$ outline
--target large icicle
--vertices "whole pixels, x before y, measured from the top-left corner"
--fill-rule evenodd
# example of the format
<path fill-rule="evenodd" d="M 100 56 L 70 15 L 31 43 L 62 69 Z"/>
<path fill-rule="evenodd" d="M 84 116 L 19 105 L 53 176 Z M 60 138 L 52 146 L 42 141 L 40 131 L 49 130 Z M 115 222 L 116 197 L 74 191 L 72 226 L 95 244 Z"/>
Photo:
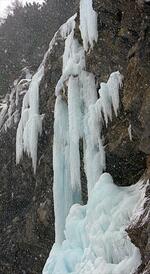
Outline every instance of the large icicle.
<path fill-rule="evenodd" d="M 68 88 L 68 100 L 69 120 L 69 130 L 70 150 L 70 164 L 71 178 L 71 182 L 74 194 L 74 203 L 78 202 L 78 204 L 81 200 L 81 193 L 80 172 L 80 160 L 79 143 L 79 139 L 83 136 L 82 131 L 82 116 L 81 109 L 80 92 L 79 81 L 78 77 L 73 77 L 72 75 L 69 79 Z"/>
<path fill-rule="evenodd" d="M 38 134 L 39 136 L 42 132 L 42 120 L 43 116 L 39 114 L 39 88 L 40 82 L 44 74 L 44 65 L 41 65 L 39 69 L 35 75 L 33 77 L 28 91 L 23 100 L 23 104 L 21 118 L 18 126 L 16 140 L 16 161 L 17 165 L 19 163 L 22 156 L 23 151 L 27 153 L 32 158 L 32 162 L 34 170 L 34 174 L 36 172 L 37 154 Z"/>
<path fill-rule="evenodd" d="M 117 114 L 119 107 L 119 90 L 122 85 L 123 76 L 121 75 L 119 71 L 115 71 L 117 72 L 113 72 L 110 76 L 107 83 L 108 88 L 109 92 L 109 94 L 113 108 L 116 116 L 117 116 Z"/>
<path fill-rule="evenodd" d="M 81 111 L 79 79 L 78 74 L 79 76 L 85 64 L 84 50 L 74 38 L 74 28 L 75 24 L 72 24 L 73 27 L 71 31 L 69 30 L 69 34 L 65 42 L 65 48 L 63 58 L 63 70 L 62 75 L 56 87 L 55 93 L 57 97 L 56 101 L 55 112 L 54 135 L 54 190 L 55 229 L 56 237 L 56 243 L 60 244 L 64 238 L 64 231 L 66 218 L 70 208 L 73 203 L 80 203 L 81 201 L 80 165 L 79 140 L 81 136 L 81 120 L 82 116 Z M 68 33 L 68 27 L 63 26 L 62 33 Z M 67 89 L 68 87 L 68 107 L 65 100 Z M 59 203 L 61 199 L 63 203 Z M 63 119 L 65 119 L 65 126 Z M 61 111 L 63 112 L 61 117 Z"/>
<path fill-rule="evenodd" d="M 70 207 L 73 203 L 72 191 L 71 186 L 70 165 L 69 156 L 70 158 L 69 145 L 69 131 L 68 110 L 67 103 L 63 100 L 61 96 L 58 96 L 56 100 L 55 109 L 54 135 L 53 159 L 54 177 L 54 184 L 53 188 L 54 196 L 54 200 L 55 222 L 55 243 L 61 244 L 64 239 L 65 220 L 69 212 Z"/>
<path fill-rule="evenodd" d="M 83 48 L 81 47 L 76 39 L 74 39 L 74 28 L 72 31 L 68 36 L 65 42 L 65 48 L 63 58 L 63 72 L 61 77 L 57 84 L 55 92 L 56 96 L 59 96 L 63 92 L 65 92 L 65 86 L 68 87 L 68 95 L 69 125 L 70 147 L 70 157 L 69 162 L 70 160 L 71 184 L 73 189 L 74 195 L 74 202 L 81 202 L 81 194 L 80 171 L 80 161 L 79 144 L 79 140 L 81 136 L 82 138 L 81 127 L 82 115 L 81 111 L 80 90 L 79 75 L 80 75 L 85 66 L 85 56 Z M 75 155 L 73 160 L 72 155 Z"/>
<path fill-rule="evenodd" d="M 57 97 L 55 107 L 54 135 L 53 158 L 54 180 L 53 192 L 54 198 L 55 224 L 55 244 L 60 245 L 65 237 L 64 233 L 65 225 L 66 218 L 73 203 L 81 201 L 80 195 L 81 193 L 80 188 L 80 174 L 77 173 L 81 171 L 80 170 L 79 157 L 78 158 L 79 150 L 77 146 L 79 140 L 79 132 L 76 133 L 76 138 L 71 140 L 71 131 L 69 125 L 74 126 L 74 133 L 78 129 L 79 125 L 78 120 L 79 120 L 76 116 L 76 110 L 74 107 L 74 111 L 69 108 L 69 112 L 66 99 L 65 88 L 65 81 L 68 81 L 70 75 L 73 74 L 73 63 L 75 59 L 75 55 L 78 54 L 78 42 L 73 39 L 74 34 L 75 20 L 76 15 L 75 15 L 64 24 L 60 29 L 62 37 L 66 39 L 65 44 L 65 49 L 63 57 L 63 72 L 62 76 L 59 81 L 56 88 L 56 92 Z M 70 83 L 70 87 L 68 88 L 70 91 L 68 97 L 71 102 L 75 96 L 76 100 L 79 100 L 78 94 L 79 95 L 78 87 L 76 84 L 75 86 Z M 77 168 L 73 174 L 74 163 L 70 161 L 71 153 L 75 154 L 77 158 Z M 71 183 L 74 179 L 74 188 Z M 71 116 L 67 114 L 73 111 Z M 75 150 L 74 147 L 74 140 L 75 142 Z M 76 94 L 73 94 L 74 90 Z"/>
<path fill-rule="evenodd" d="M 83 71 L 80 77 L 81 93 L 82 98 L 83 102 L 82 105 L 84 113 L 83 125 L 84 131 L 84 160 L 85 168 L 88 184 L 88 193 L 90 193 L 95 183 L 98 179 L 99 177 L 102 173 L 105 166 L 105 162 L 103 158 L 105 158 L 104 150 L 102 145 L 100 133 L 101 131 L 101 126 L 100 119 L 99 115 L 95 116 L 96 120 L 96 124 L 93 119 L 93 118 L 90 114 L 94 104 L 96 103 L 97 99 L 97 94 L 94 75 L 90 73 L 86 72 Z M 101 162 L 104 162 L 104 167 L 103 165 Z"/>
<path fill-rule="evenodd" d="M 96 91 L 95 80 L 92 81 L 91 75 L 89 84 L 88 78 L 83 71 L 80 77 L 82 85 L 82 93 L 84 104 L 85 112 L 84 119 L 84 128 L 85 150 L 84 154 L 85 168 L 88 184 L 88 193 L 90 193 L 94 185 L 99 178 L 99 177 L 105 169 L 105 153 L 103 145 L 102 137 L 103 117 L 107 126 L 109 120 L 112 120 L 112 105 L 116 115 L 117 116 L 119 105 L 119 90 L 121 86 L 122 82 L 122 76 L 118 71 L 111 74 L 109 78 L 107 83 L 101 83 L 101 87 L 99 91 L 100 98 L 96 101 Z M 93 97 L 93 101 L 89 102 L 91 101 Z"/>
<path fill-rule="evenodd" d="M 81 37 L 82 35 L 84 49 L 87 51 L 89 47 L 89 44 L 93 49 L 94 41 L 97 42 L 98 37 L 97 24 L 97 13 L 93 10 L 92 1 L 93 0 L 80 0 L 80 25 Z"/>
<path fill-rule="evenodd" d="M 97 102 L 96 105 L 97 113 L 103 113 L 106 125 L 108 124 L 108 120 L 112 120 L 112 106 L 116 116 L 118 115 L 119 103 L 119 91 L 122 85 L 123 76 L 121 75 L 119 71 L 118 71 L 111 73 L 111 74 L 107 82 L 108 83 L 101 83 L 101 87 L 99 91 L 100 98 Z"/>

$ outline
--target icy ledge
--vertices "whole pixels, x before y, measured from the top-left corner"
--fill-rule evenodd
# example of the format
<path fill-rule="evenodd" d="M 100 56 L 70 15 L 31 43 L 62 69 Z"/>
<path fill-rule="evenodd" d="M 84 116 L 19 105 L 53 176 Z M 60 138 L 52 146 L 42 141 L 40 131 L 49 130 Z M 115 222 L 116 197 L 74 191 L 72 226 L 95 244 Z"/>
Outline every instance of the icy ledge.
<path fill-rule="evenodd" d="M 43 274 L 101 274 L 122 274 L 133 273 L 141 263 L 141 256 L 139 250 L 131 242 L 125 230 L 125 229 L 141 209 L 141 206 L 145 192 L 146 186 L 144 186 L 142 181 L 140 181 L 135 185 L 128 187 L 119 187 L 114 184 L 112 178 L 108 173 L 104 173 L 100 178 L 90 195 L 87 206 L 73 205 L 67 218 L 66 223 L 65 234 L 66 238 L 61 245 L 54 245 L 44 268 Z"/>

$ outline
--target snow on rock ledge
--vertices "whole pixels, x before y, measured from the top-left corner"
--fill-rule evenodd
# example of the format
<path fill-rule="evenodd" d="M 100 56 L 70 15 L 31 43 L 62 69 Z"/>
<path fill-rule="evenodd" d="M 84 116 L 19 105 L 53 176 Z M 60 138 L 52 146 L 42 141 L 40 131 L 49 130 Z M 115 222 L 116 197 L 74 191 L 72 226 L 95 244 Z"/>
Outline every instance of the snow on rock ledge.
<path fill-rule="evenodd" d="M 128 187 L 119 187 L 114 184 L 112 178 L 108 173 L 104 173 L 95 186 L 89 198 L 87 206 L 73 205 L 67 218 L 65 233 L 66 238 L 61 245 L 54 244 L 52 250 L 44 268 L 43 274 L 91 274 L 122 274 L 133 273 L 141 263 L 141 256 L 139 251 L 131 242 L 125 230 L 134 216 L 141 206 L 141 198 L 145 193 L 146 186 L 142 186 L 144 182 L 140 181 L 135 185 Z"/>
<path fill-rule="evenodd" d="M 14 81 L 14 82 L 10 89 L 10 93 L 6 94 L 5 98 L 0 102 L 0 131 L 4 132 L 5 131 L 14 126 L 18 123 L 20 115 L 19 111 L 20 109 L 20 103 L 22 95 L 24 95 L 27 91 L 29 84 L 31 81 L 32 76 L 28 68 L 26 67 L 23 69 L 22 69 L 20 77 Z"/>

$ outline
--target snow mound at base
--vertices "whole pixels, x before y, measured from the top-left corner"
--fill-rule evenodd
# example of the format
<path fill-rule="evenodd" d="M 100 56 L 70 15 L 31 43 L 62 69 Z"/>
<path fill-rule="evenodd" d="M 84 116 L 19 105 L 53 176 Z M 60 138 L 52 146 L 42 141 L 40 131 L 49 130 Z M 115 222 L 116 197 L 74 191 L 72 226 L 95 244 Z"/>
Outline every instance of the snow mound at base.
<path fill-rule="evenodd" d="M 143 182 L 141 181 L 135 185 L 128 187 L 119 187 L 113 183 L 113 180 L 110 174 L 104 173 L 100 178 L 89 197 L 88 203 L 85 207 L 77 204 L 72 206 L 72 207 L 66 221 L 65 235 L 66 239 L 61 245 L 54 245 L 44 268 L 43 274 L 66 274 L 70 273 L 75 274 L 126 274 L 133 273 L 141 263 L 141 257 L 139 249 L 132 244 L 125 230 L 131 221 L 139 211 L 145 194 L 145 187 L 143 187 Z"/>

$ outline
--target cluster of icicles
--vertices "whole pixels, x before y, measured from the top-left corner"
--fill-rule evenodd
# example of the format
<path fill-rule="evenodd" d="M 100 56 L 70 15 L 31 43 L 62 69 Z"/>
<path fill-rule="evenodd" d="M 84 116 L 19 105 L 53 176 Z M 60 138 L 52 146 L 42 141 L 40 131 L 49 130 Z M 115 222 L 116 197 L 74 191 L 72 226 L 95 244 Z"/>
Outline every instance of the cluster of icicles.
<path fill-rule="evenodd" d="M 62 75 L 56 87 L 55 93 L 57 97 L 55 107 L 54 138 L 53 162 L 54 170 L 54 196 L 55 218 L 55 224 L 56 242 L 61 243 L 64 238 L 64 233 L 65 221 L 70 209 L 71 205 L 75 203 L 81 203 L 81 191 L 80 168 L 80 152 L 79 143 L 81 138 L 83 140 L 84 162 L 85 171 L 87 178 L 88 190 L 88 194 L 90 194 L 95 184 L 104 170 L 105 170 L 105 154 L 102 139 L 102 131 L 103 123 L 108 124 L 108 120 L 112 120 L 113 109 L 116 116 L 119 108 L 119 90 L 122 84 L 122 76 L 118 71 L 111 74 L 106 84 L 101 82 L 101 86 L 97 93 L 94 74 L 85 71 L 85 49 L 79 44 L 78 40 L 74 38 L 74 29 L 73 27 L 70 33 L 65 40 L 65 49 L 63 57 L 63 70 Z"/>
<path fill-rule="evenodd" d="M 17 131 L 16 150 L 16 159 L 18 164 L 24 151 L 31 156 L 34 170 L 36 173 L 38 135 L 42 133 L 42 123 L 43 115 L 39 115 L 39 86 L 44 74 L 45 62 L 49 53 L 57 41 L 55 39 L 58 33 L 65 42 L 65 48 L 63 56 L 63 64 L 62 75 L 57 84 L 55 92 L 56 98 L 54 117 L 54 133 L 53 156 L 54 180 L 53 188 L 54 198 L 55 224 L 55 242 L 42 274 L 100 274 L 121 274 L 133 273 L 141 261 L 140 251 L 133 245 L 125 232 L 125 227 L 128 225 L 137 205 L 140 205 L 145 193 L 145 189 L 141 190 L 142 182 L 130 188 L 120 188 L 113 184 L 112 178 L 108 173 L 103 173 L 105 169 L 105 154 L 103 142 L 104 138 L 102 131 L 103 125 L 107 126 L 109 121 L 111 121 L 113 116 L 117 116 L 119 107 L 119 92 L 122 85 L 122 76 L 118 71 L 111 73 L 106 83 L 101 83 L 99 88 L 96 86 L 95 77 L 92 73 L 86 71 L 85 54 L 89 48 L 93 48 L 94 44 L 98 40 L 97 21 L 97 15 L 92 6 L 92 0 L 80 0 L 80 31 L 84 46 L 80 45 L 74 34 L 76 15 L 67 21 L 56 34 L 53 39 L 41 65 L 32 80 L 28 91 L 24 97 L 21 116 Z M 85 174 L 87 178 L 88 198 L 88 202 L 86 206 L 82 206 L 81 196 L 80 159 L 80 140 L 82 140 L 83 148 Z"/>
<path fill-rule="evenodd" d="M 87 178 L 88 190 L 88 194 L 90 194 L 95 184 L 104 170 L 105 170 L 105 153 L 102 140 L 102 133 L 101 133 L 104 121 L 108 124 L 108 119 L 112 120 L 112 105 L 116 116 L 119 105 L 119 90 L 122 78 L 119 72 L 112 73 L 107 83 L 102 83 L 99 92 L 99 100 L 97 93 L 94 75 L 85 71 L 83 66 L 84 52 L 76 40 L 72 39 L 71 44 L 73 51 L 69 51 L 73 54 L 68 60 L 69 66 L 73 59 L 77 58 L 78 64 L 76 64 L 79 68 L 80 73 L 74 72 L 74 66 L 64 69 L 64 73 L 61 78 L 56 88 L 56 92 L 57 96 L 55 108 L 54 137 L 53 163 L 54 169 L 54 195 L 55 217 L 55 222 L 56 242 L 61 243 L 64 238 L 64 226 L 67 215 L 72 204 L 77 203 L 81 203 L 81 191 L 80 168 L 80 151 L 79 144 L 81 138 L 83 140 L 84 162 L 85 171 Z M 66 99 L 64 87 L 63 94 L 58 89 L 59 86 L 64 86 L 64 82 L 61 80 L 65 78 L 65 86 L 67 87 L 68 101 L 64 100 Z M 72 34 L 72 32 L 66 41 L 66 45 Z M 68 51 L 66 47 L 64 51 Z"/>
<path fill-rule="evenodd" d="M 92 6 L 92 0 L 81 0 L 80 5 L 80 29 L 83 42 L 83 47 L 79 43 L 74 37 L 75 20 L 76 15 L 71 18 L 60 29 L 61 36 L 65 39 L 65 48 L 63 58 L 63 70 L 62 75 L 56 87 L 56 97 L 54 131 L 53 168 L 54 166 L 54 194 L 55 222 L 56 242 L 61 243 L 64 238 L 64 230 L 66 218 L 69 212 L 70 207 L 75 203 L 81 203 L 80 157 L 79 144 L 80 139 L 83 139 L 84 160 L 85 174 L 86 172 L 88 187 L 88 194 L 90 193 L 99 177 L 105 169 L 105 155 L 101 133 L 104 121 L 107 125 L 109 119 L 112 120 L 112 114 L 114 110 L 116 117 L 119 106 L 119 92 L 122 82 L 122 76 L 118 71 L 111 74 L 106 84 L 101 82 L 101 87 L 98 91 L 95 82 L 95 78 L 92 73 L 86 72 L 85 53 L 91 46 L 91 49 L 98 38 L 97 23 L 97 15 Z M 31 156 L 34 170 L 36 173 L 38 136 L 42 131 L 42 123 L 43 115 L 39 115 L 39 86 L 44 74 L 44 68 L 46 59 L 55 42 L 55 36 L 51 43 L 48 52 L 45 54 L 44 59 L 37 72 L 33 77 L 28 91 L 25 95 L 23 101 L 21 117 L 17 130 L 16 147 L 16 162 L 19 163 L 24 151 Z"/>

